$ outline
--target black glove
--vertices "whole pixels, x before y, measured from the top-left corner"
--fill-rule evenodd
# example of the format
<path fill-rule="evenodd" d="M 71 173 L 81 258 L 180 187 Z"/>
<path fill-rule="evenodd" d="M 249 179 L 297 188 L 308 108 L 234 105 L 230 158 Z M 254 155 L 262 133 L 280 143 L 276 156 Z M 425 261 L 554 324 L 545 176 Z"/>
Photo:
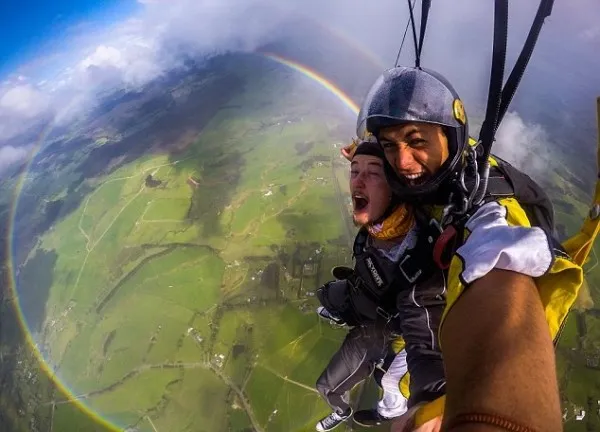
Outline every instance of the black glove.
<path fill-rule="evenodd" d="M 322 306 L 326 308 L 330 312 L 341 318 L 348 326 L 355 326 L 360 324 L 353 311 L 350 302 L 350 293 L 351 285 L 348 280 L 335 280 L 325 283 L 324 285 L 317 289 L 316 294 Z"/>

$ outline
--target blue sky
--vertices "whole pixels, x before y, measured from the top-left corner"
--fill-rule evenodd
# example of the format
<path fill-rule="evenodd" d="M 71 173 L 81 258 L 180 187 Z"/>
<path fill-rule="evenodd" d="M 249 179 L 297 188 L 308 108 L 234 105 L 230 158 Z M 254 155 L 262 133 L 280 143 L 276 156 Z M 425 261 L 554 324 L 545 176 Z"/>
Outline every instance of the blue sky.
<path fill-rule="evenodd" d="M 181 57 L 231 49 L 250 51 L 279 39 L 286 30 L 290 19 L 314 20 L 344 34 L 350 45 L 356 42 L 373 57 L 390 60 L 396 53 L 408 13 L 393 0 L 380 0 L 376 6 L 358 0 L 130 0 L 0 0 L 0 141 L 16 136 L 37 122 L 50 118 L 59 119 L 66 123 L 93 106 L 98 94 L 117 89 L 138 88 L 181 65 Z M 556 4 L 551 18 L 547 22 L 518 97 L 535 101 L 550 95 L 573 111 L 574 102 L 589 100 L 589 95 L 600 94 L 597 51 L 600 41 L 599 0 L 571 0 Z M 492 32 L 493 2 L 466 0 L 458 3 L 440 2 L 431 12 L 424 58 L 427 66 L 442 71 L 463 94 L 482 97 L 487 90 Z M 509 48 L 509 67 L 521 45 L 537 5 L 529 2 L 520 2 L 511 8 Z M 354 33 L 356 22 L 376 22 L 383 31 Z M 552 69 L 560 72 L 551 76 Z M 365 59 L 357 58 L 358 65 Z"/>
<path fill-rule="evenodd" d="M 14 157 L 9 160 L 0 153 L 0 166 L 18 162 L 15 152 L 23 158 L 30 143 L 25 133 L 51 121 L 65 126 L 85 117 L 96 104 L 98 96 L 114 90 L 140 88 L 181 65 L 181 55 L 197 55 L 231 49 L 250 51 L 278 40 L 286 30 L 290 19 L 301 17 L 338 30 L 346 36 L 350 45 L 356 42 L 374 57 L 391 60 L 395 56 L 407 16 L 396 0 L 381 0 L 374 3 L 361 0 L 171 0 L 0 0 L 0 148 L 11 146 Z M 569 137 L 584 129 L 591 142 L 595 138 L 594 97 L 600 93 L 600 61 L 596 54 L 600 45 L 600 3 L 596 0 L 571 0 L 556 3 L 551 18 L 547 20 L 538 45 L 512 108 L 527 122 L 540 123 L 542 127 L 561 125 Z M 472 106 L 486 94 L 489 80 L 489 58 L 492 42 L 493 1 L 466 0 L 459 2 L 437 1 L 431 12 L 425 48 L 424 64 L 443 73 Z M 538 2 L 516 2 L 511 8 L 509 47 L 509 69 L 523 41 Z M 355 32 L 356 22 L 373 22 L 383 31 Z M 358 57 L 352 65 L 339 64 L 340 71 L 360 65 L 364 58 Z M 513 130 L 532 129 L 516 117 Z M 523 146 L 529 149 L 535 139 L 524 133 L 510 135 L 528 137 Z M 539 101 L 553 108 L 543 110 Z"/>
<path fill-rule="evenodd" d="M 22 64 L 41 54 L 45 46 L 52 45 L 53 41 L 59 40 L 72 29 L 83 22 L 92 22 L 109 25 L 135 11 L 137 7 L 136 0 L 56 0 L 52 1 L 44 0 L 2 0 L 0 6 L 0 78 L 14 71 Z"/>

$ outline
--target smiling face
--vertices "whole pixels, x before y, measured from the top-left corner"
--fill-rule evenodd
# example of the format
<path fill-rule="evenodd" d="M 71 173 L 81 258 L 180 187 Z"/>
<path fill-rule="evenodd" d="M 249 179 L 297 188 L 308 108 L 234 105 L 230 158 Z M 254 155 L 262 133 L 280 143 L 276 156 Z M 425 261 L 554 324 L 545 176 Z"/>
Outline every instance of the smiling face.
<path fill-rule="evenodd" d="M 391 196 L 391 190 L 386 179 L 382 160 L 375 156 L 363 154 L 359 154 L 354 157 L 351 163 L 350 190 L 351 190 L 353 206 L 353 217 L 356 224 L 363 225 L 374 222 L 381 218 L 390 204 Z"/>
<path fill-rule="evenodd" d="M 448 141 L 441 126 L 430 124 L 413 122 L 382 129 L 379 136 L 379 141 L 384 149 L 387 160 L 395 169 L 398 175 L 410 186 L 417 186 L 424 183 L 433 176 L 448 158 L 449 154 Z"/>

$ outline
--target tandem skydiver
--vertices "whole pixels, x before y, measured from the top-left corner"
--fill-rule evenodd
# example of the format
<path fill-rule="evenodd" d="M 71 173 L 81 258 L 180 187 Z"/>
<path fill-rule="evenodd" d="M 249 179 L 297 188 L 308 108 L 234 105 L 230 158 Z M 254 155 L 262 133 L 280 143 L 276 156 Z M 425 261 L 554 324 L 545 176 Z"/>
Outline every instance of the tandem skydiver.
<path fill-rule="evenodd" d="M 553 432 L 562 430 L 561 414 L 553 344 L 558 336 L 583 280 L 581 260 L 572 260 L 553 235 L 553 209 L 547 196 L 530 178 L 499 158 L 489 155 L 480 143 L 469 140 L 467 118 L 460 98 L 449 82 L 438 73 L 418 67 L 395 67 L 383 73 L 372 86 L 362 106 L 357 126 L 358 136 L 375 138 L 386 154 L 385 174 L 395 196 L 412 206 L 419 227 L 438 225 L 437 235 L 418 236 L 417 247 L 422 243 L 438 267 L 445 270 L 447 283 L 446 302 L 440 324 L 439 335 L 447 383 L 445 395 L 427 404 L 413 406 L 391 430 L 398 431 L 418 430 L 423 423 L 443 420 L 444 431 L 484 431 L 513 430 Z M 410 343 L 407 339 L 408 364 L 412 379 Z"/>
<path fill-rule="evenodd" d="M 318 310 L 321 316 L 352 327 L 341 346 L 317 381 L 316 388 L 333 409 L 332 413 L 317 423 L 317 431 L 329 431 L 352 416 L 352 410 L 347 400 L 347 392 L 370 375 L 378 361 L 386 356 L 392 342 L 401 334 L 406 343 L 406 356 L 413 365 L 410 375 L 410 395 L 407 407 L 434 400 L 444 394 L 445 383 L 443 365 L 437 341 L 437 328 L 444 306 L 444 277 L 442 271 L 434 267 L 432 262 L 421 264 L 421 249 L 415 248 L 418 235 L 426 235 L 426 228 L 417 233 L 411 209 L 397 201 L 392 195 L 386 180 L 383 166 L 385 155 L 378 143 L 366 141 L 359 144 L 351 157 L 351 188 L 354 221 L 361 226 L 354 243 L 355 266 L 335 281 L 329 282 L 316 291 L 323 307 Z M 406 410 L 406 402 L 398 390 L 398 383 L 405 371 L 403 355 L 393 358 L 391 372 L 399 375 L 389 377 L 389 381 L 395 381 L 396 393 L 391 388 L 377 410 L 369 410 L 355 413 L 355 422 L 375 424 L 403 414 Z M 386 406 L 391 400 L 396 406 Z"/>

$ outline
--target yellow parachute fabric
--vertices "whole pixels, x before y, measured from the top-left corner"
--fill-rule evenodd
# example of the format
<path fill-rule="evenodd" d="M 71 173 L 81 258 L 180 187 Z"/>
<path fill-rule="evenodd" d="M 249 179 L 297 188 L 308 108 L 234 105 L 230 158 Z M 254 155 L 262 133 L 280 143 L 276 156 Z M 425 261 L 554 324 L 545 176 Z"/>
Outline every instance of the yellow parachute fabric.
<path fill-rule="evenodd" d="M 583 282 L 583 267 L 592 249 L 595 240 L 600 230 L 600 175 L 597 180 L 591 209 L 578 233 L 561 243 L 570 258 L 557 257 L 550 271 L 545 275 L 535 280 L 544 308 L 546 317 L 552 337 L 556 341 L 560 335 L 560 330 Z M 417 409 L 415 416 L 415 427 L 421 426 L 428 421 L 444 414 L 445 395 Z M 451 265 L 450 272 L 456 280 L 448 280 L 448 287 L 458 282 L 459 290 L 448 290 L 447 306 L 444 312 L 444 317 L 451 306 L 457 299 L 464 289 L 458 280 L 458 276 L 462 270 L 462 263 L 458 258 L 454 257 Z M 507 218 L 509 224 L 530 225 L 522 209 L 513 199 L 503 199 L 500 204 L 507 206 Z M 597 165 L 600 170 L 600 96 L 597 101 L 598 138 Z M 474 140 L 470 139 L 470 144 L 474 144 Z"/>
<path fill-rule="evenodd" d="M 596 183 L 593 201 L 590 212 L 586 218 L 579 233 L 563 242 L 563 246 L 575 263 L 582 265 L 585 263 L 591 251 L 594 241 L 600 230 L 600 177 Z M 598 140 L 598 146 L 597 159 L 598 167 L 600 170 L 600 97 L 596 100 L 597 106 Z"/>
<path fill-rule="evenodd" d="M 544 275 L 534 279 L 541 299 L 552 338 L 556 340 L 559 335 L 560 329 L 563 324 L 570 309 L 576 299 L 583 282 L 583 271 L 581 266 L 571 260 L 557 254 L 550 270 Z M 460 279 L 463 270 L 463 261 L 456 255 L 452 260 L 448 275 L 446 305 L 442 318 L 442 325 L 447 314 L 465 289 Z M 530 222 L 524 210 L 515 198 L 503 198 L 496 202 L 507 209 L 506 219 L 509 226 L 519 226 L 530 227 Z M 469 235 L 468 230 L 465 234 L 465 239 Z"/>

